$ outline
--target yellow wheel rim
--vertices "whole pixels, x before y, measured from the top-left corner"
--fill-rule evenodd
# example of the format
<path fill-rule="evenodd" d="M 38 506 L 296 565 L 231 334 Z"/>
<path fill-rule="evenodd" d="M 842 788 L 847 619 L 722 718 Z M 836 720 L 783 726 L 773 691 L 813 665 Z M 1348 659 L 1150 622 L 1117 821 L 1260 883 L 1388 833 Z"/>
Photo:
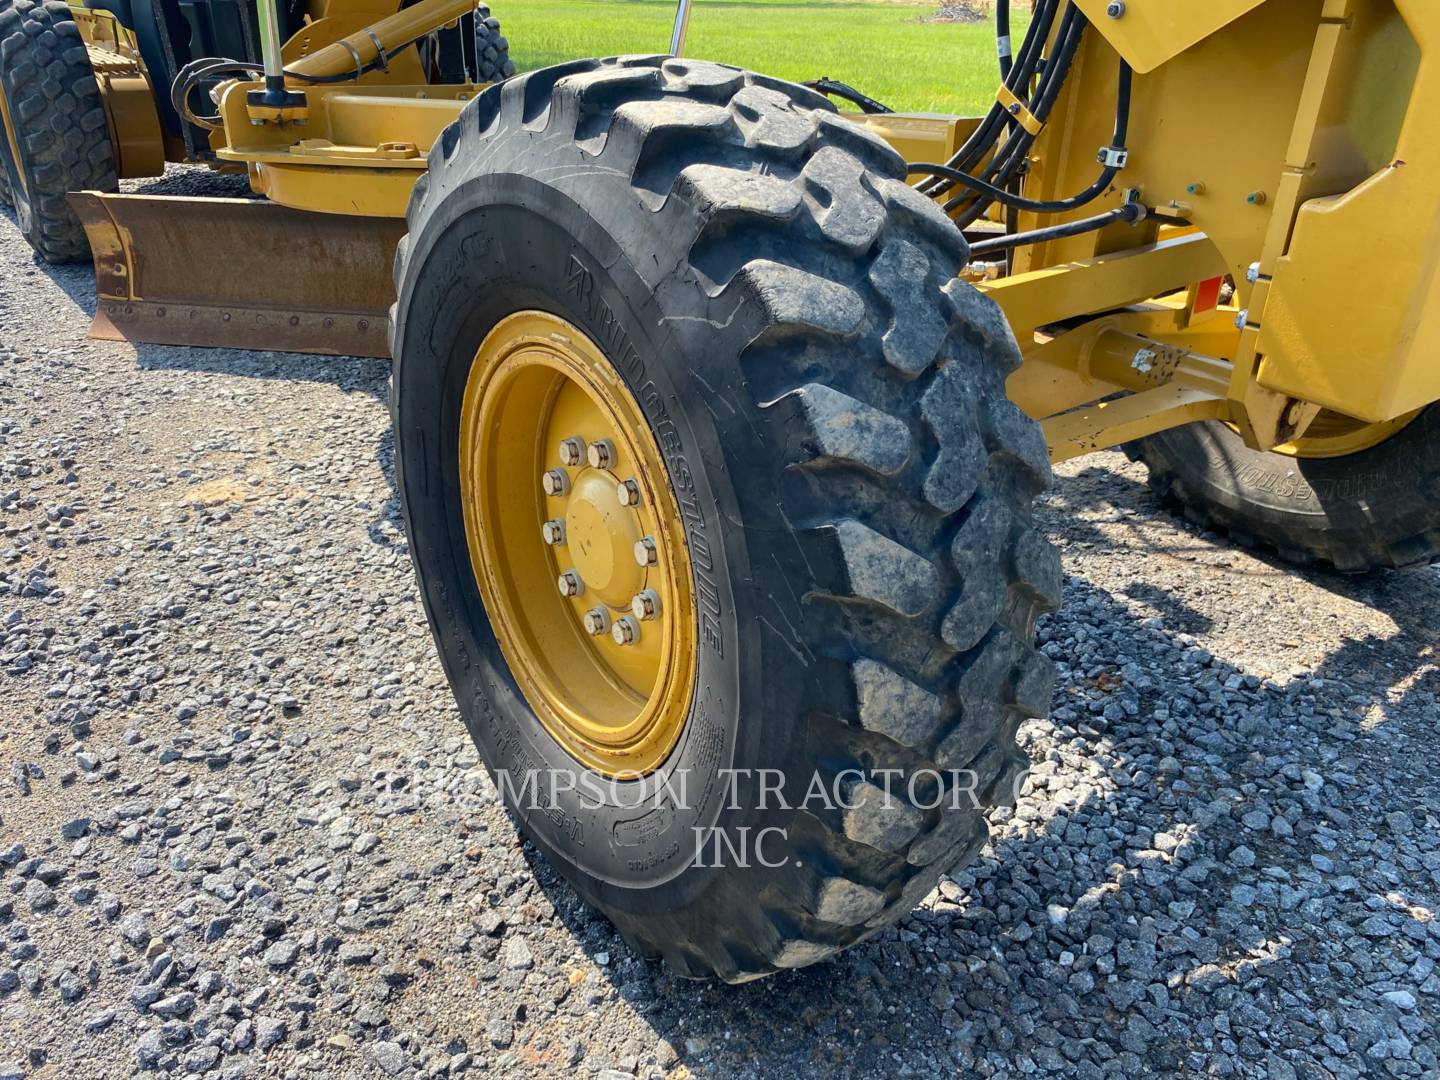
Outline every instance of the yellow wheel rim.
<path fill-rule="evenodd" d="M 1393 420 L 1380 423 L 1370 423 L 1325 410 L 1312 423 L 1301 438 L 1274 448 L 1275 452 L 1302 459 L 1319 459 L 1344 457 L 1373 448 L 1401 431 L 1417 418 L 1422 410 L 1418 410 Z"/>
<path fill-rule="evenodd" d="M 661 452 L 637 403 L 600 349 L 578 328 L 547 312 L 527 311 L 508 316 L 489 333 L 477 352 L 464 392 L 460 429 L 460 486 L 472 570 L 502 652 L 526 700 L 551 736 L 580 763 L 609 777 L 641 776 L 660 766 L 677 743 L 689 711 L 696 669 L 696 614 L 682 521 Z"/>

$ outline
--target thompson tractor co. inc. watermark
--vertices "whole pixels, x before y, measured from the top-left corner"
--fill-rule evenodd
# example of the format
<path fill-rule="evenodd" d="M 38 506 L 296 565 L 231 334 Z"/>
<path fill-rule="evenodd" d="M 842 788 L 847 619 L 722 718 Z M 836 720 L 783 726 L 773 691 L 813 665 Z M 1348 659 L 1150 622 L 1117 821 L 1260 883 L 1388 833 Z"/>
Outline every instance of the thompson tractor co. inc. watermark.
<path fill-rule="evenodd" d="M 519 812 L 548 813 L 563 801 L 582 811 L 637 811 L 656 809 L 681 812 L 692 809 L 692 792 L 712 800 L 716 778 L 722 785 L 723 810 L 850 812 L 868 808 L 887 812 L 901 806 L 917 812 L 972 810 L 1017 796 L 1026 774 L 1015 777 L 1011 793 L 995 792 L 993 775 L 987 778 L 970 770 L 876 768 L 867 770 L 847 769 L 831 774 L 814 773 L 803 783 L 779 769 L 721 769 L 700 779 L 682 768 L 664 775 L 603 777 L 587 771 L 564 769 L 496 770 L 492 776 L 502 802 Z M 790 861 L 787 826 L 771 824 L 693 827 L 694 862 L 696 866 L 780 867 Z"/>

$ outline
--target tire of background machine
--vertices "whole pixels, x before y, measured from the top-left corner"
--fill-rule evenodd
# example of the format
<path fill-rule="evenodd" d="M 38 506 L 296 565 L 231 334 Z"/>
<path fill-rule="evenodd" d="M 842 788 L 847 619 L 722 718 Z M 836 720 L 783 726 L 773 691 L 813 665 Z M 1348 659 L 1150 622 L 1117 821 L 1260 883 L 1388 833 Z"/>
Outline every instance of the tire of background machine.
<path fill-rule="evenodd" d="M 1400 431 L 1373 448 L 1345 457 L 1304 459 L 1250 449 L 1228 425 L 1211 422 L 1191 425 L 1154 435 L 1124 448 L 1130 458 L 1148 465 L 1150 487 L 1192 522 L 1224 531 L 1240 545 L 1272 551 L 1297 566 L 1317 565 L 1349 573 L 1428 565 L 1440 559 L 1440 406 L 1432 406 Z"/>
<path fill-rule="evenodd" d="M 988 835 L 981 806 L 1010 803 L 1029 763 L 1015 745 L 1016 725 L 1048 708 L 1053 666 L 1033 647 L 1036 617 L 1059 603 L 1059 557 L 1033 525 L 1031 502 L 1050 480 L 1045 441 L 1003 392 L 1019 351 L 997 307 L 951 275 L 968 257 L 964 240 L 940 211 L 905 184 L 905 163 L 884 143 L 836 116 L 829 102 L 804 88 L 718 65 L 651 57 L 583 61 L 525 74 L 480 94 L 436 143 L 408 209 L 409 234 L 397 252 L 392 395 L 397 477 L 415 566 L 434 637 L 468 729 L 492 771 L 571 766 L 525 704 L 497 646 L 471 572 L 458 496 L 458 406 L 477 344 L 503 314 L 544 307 L 606 344 L 666 452 L 704 605 L 692 712 L 676 749 L 650 781 L 684 775 L 690 791 L 659 815 L 591 808 L 564 790 L 546 807 L 506 799 L 526 835 L 639 952 L 662 955 L 682 975 L 740 981 L 825 958 L 903 916 L 951 869 L 975 856 Z M 696 866 L 693 829 L 783 828 L 785 842 L 762 853 L 779 867 Z M 789 809 L 756 794 L 759 768 L 782 769 Z M 798 803 L 814 774 L 850 806 Z M 847 770 L 893 769 L 889 798 Z M 721 766 L 735 770 L 733 792 L 705 785 Z M 628 804 L 652 806 L 645 787 Z"/>
<path fill-rule="evenodd" d="M 58 0 L 0 0 L 0 76 L 21 152 L 15 165 L 25 178 L 24 188 L 10 183 L 10 197 L 23 233 L 40 256 L 51 263 L 89 260 L 90 251 L 82 226 L 65 199 L 68 192 L 80 190 L 116 191 L 118 186 L 114 151 L 109 136 L 105 112 L 84 43 L 66 5 Z"/>
<path fill-rule="evenodd" d="M 500 21 L 491 15 L 488 7 L 482 4 L 477 7 L 475 15 L 475 27 L 477 70 L 476 77 L 478 82 L 485 83 L 499 82 L 514 76 L 516 69 L 509 56 L 507 40 L 501 32 Z"/>

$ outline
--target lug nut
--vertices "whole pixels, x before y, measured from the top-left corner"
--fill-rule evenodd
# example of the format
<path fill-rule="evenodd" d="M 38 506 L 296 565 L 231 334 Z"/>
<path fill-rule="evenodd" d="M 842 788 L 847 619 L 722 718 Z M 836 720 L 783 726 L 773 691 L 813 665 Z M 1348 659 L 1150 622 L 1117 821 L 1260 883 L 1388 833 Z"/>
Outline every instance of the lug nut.
<path fill-rule="evenodd" d="M 611 637 L 618 646 L 628 646 L 639 640 L 640 630 L 638 623 L 629 616 L 624 616 L 614 622 L 611 628 Z"/>
<path fill-rule="evenodd" d="M 611 621 L 608 610 L 603 607 L 596 607 L 587 611 L 582 618 L 582 624 L 587 633 L 593 636 L 603 635 L 610 629 Z"/>
<path fill-rule="evenodd" d="M 641 500 L 641 494 L 637 482 L 633 479 L 626 479 L 618 484 L 616 491 L 618 500 L 623 506 L 632 507 L 640 506 Z"/>
<path fill-rule="evenodd" d="M 648 536 L 634 544 L 634 554 L 637 564 L 643 567 L 658 565 L 658 550 L 653 538 Z"/>
<path fill-rule="evenodd" d="M 577 572 L 573 570 L 567 570 L 559 575 L 557 581 L 558 589 L 562 596 L 573 597 L 580 595 L 584 589 L 583 583 Z"/>
<path fill-rule="evenodd" d="M 569 482 L 567 474 L 560 469 L 547 470 L 542 476 L 541 481 L 542 489 L 547 496 L 556 497 L 564 495 L 568 489 Z"/>
<path fill-rule="evenodd" d="M 631 604 L 631 610 L 635 617 L 642 621 L 654 620 L 659 614 L 661 602 L 659 594 L 653 589 L 644 589 L 633 598 Z"/>
<path fill-rule="evenodd" d="M 583 438 L 577 436 L 564 439 L 558 445 L 558 457 L 563 465 L 574 467 L 582 465 L 585 460 L 586 444 Z"/>
<path fill-rule="evenodd" d="M 613 445 L 609 440 L 602 439 L 590 444 L 586 452 L 586 458 L 591 466 L 598 469 L 609 469 L 614 463 L 616 457 Z"/>
<path fill-rule="evenodd" d="M 560 442 L 558 450 L 559 459 L 564 466 L 577 466 L 582 464 L 585 459 L 585 441 L 578 437 L 569 437 Z"/>
<path fill-rule="evenodd" d="M 558 519 L 553 519 L 542 523 L 542 537 L 547 545 L 559 545 L 565 543 L 565 531 L 564 522 Z"/>

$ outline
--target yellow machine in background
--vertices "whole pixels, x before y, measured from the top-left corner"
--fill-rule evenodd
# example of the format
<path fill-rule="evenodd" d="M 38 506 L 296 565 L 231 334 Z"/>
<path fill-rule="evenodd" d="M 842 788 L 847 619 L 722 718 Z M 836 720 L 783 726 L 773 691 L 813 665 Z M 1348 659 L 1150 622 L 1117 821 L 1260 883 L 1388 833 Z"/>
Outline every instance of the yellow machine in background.
<path fill-rule="evenodd" d="M 94 254 L 99 295 L 94 334 L 137 341 L 392 356 L 397 479 L 423 598 L 461 712 L 528 836 L 634 945 L 691 974 L 739 981 L 827 957 L 897 918 L 984 842 L 983 807 L 1012 800 L 1025 768 L 1015 726 L 1047 709 L 1052 674 L 1034 644 L 1035 620 L 1059 601 L 1060 564 L 1030 515 L 1052 463 L 1122 444 L 1188 517 L 1296 563 L 1353 571 L 1429 564 L 1440 555 L 1440 8 L 1423 0 L 1039 0 L 1012 51 L 1007 1 L 997 3 L 1001 85 L 985 117 L 900 116 L 841 83 L 798 85 L 682 57 L 690 3 L 680 0 L 670 56 L 585 60 L 509 78 L 494 20 L 465 0 L 364 7 L 328 0 L 283 33 L 274 0 L 260 0 L 248 55 L 188 60 L 147 110 L 160 50 L 113 12 L 0 0 L 0 40 L 35 19 L 86 43 L 95 83 L 79 167 L 56 148 L 67 121 L 34 93 L 15 51 L 0 65 L 7 191 L 42 255 L 75 258 L 78 219 Z M 159 170 L 165 157 L 246 173 L 258 200 L 118 195 L 115 178 Z M 822 805 L 764 797 L 820 785 Z M 820 91 L 861 106 L 839 114 Z"/>

